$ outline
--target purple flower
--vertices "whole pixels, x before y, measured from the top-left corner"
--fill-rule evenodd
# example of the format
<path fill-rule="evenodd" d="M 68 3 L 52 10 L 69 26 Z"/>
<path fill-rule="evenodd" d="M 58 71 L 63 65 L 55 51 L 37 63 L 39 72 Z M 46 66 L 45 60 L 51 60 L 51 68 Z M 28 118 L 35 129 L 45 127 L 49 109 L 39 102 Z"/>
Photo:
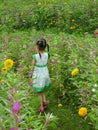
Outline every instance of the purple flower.
<path fill-rule="evenodd" d="M 91 93 L 89 91 L 88 96 L 91 96 Z"/>
<path fill-rule="evenodd" d="M 13 126 L 10 130 L 15 130 Z"/>
<path fill-rule="evenodd" d="M 17 122 L 21 122 L 22 121 L 18 118 L 15 118 L 16 123 Z"/>
<path fill-rule="evenodd" d="M 75 65 L 73 62 L 72 66 L 74 67 Z"/>
<path fill-rule="evenodd" d="M 17 88 L 13 88 L 13 92 L 17 92 L 19 90 Z"/>
<path fill-rule="evenodd" d="M 25 54 L 22 54 L 23 58 L 27 57 L 27 53 L 23 53 Z"/>
<path fill-rule="evenodd" d="M 18 127 L 13 127 L 9 130 L 19 130 Z"/>
<path fill-rule="evenodd" d="M 13 111 L 19 112 L 21 106 L 19 102 L 17 102 L 13 104 Z"/>
<path fill-rule="evenodd" d="M 83 91 L 79 91 L 79 94 L 83 94 Z"/>
<path fill-rule="evenodd" d="M 28 83 L 30 87 L 31 86 L 33 85 L 33 82 L 30 82 Z"/>
<path fill-rule="evenodd" d="M 9 96 L 8 101 L 11 102 L 12 100 L 11 96 L 10 98 Z"/>
<path fill-rule="evenodd" d="M 34 72 L 30 71 L 27 77 L 30 78 L 31 78 L 33 73 Z"/>

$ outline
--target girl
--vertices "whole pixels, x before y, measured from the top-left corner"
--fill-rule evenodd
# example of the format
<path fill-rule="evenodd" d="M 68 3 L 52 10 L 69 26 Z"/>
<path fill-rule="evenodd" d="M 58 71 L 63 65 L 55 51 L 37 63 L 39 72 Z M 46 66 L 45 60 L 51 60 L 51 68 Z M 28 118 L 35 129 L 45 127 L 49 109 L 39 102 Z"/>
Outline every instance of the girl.
<path fill-rule="evenodd" d="M 42 113 L 45 112 L 44 107 L 44 106 L 48 106 L 48 102 L 46 101 L 46 97 L 44 92 L 48 89 L 49 89 L 50 85 L 50 79 L 48 70 L 47 65 L 48 60 L 49 56 L 49 55 L 46 51 L 45 53 L 46 46 L 48 50 L 49 53 L 49 45 L 47 44 L 45 39 L 40 39 L 42 40 L 38 40 L 36 44 L 36 48 L 37 54 L 32 55 L 33 61 L 32 59 L 32 63 L 34 66 L 34 70 L 32 78 L 33 78 L 33 88 L 34 92 L 37 92 L 38 93 L 40 98 L 41 104 L 39 111 Z"/>

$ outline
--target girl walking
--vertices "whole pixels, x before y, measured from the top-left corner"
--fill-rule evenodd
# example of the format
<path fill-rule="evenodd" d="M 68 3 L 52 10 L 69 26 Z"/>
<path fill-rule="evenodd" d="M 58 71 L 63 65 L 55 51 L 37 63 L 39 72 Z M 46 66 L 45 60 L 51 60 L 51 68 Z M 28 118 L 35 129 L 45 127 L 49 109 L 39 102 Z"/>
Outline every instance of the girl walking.
<path fill-rule="evenodd" d="M 42 113 L 44 113 L 45 112 L 44 107 L 48 106 L 48 101 L 47 103 L 46 97 L 44 92 L 50 88 L 50 79 L 48 70 L 47 66 L 48 58 L 49 60 L 49 55 L 46 51 L 45 53 L 46 46 L 48 50 L 49 53 L 49 45 L 47 44 L 45 39 L 40 39 L 42 40 L 38 40 L 36 44 L 36 50 L 37 54 L 32 55 L 33 60 L 32 61 L 32 65 L 34 65 L 34 70 L 32 78 L 33 78 L 33 89 L 35 93 L 36 91 L 39 95 L 41 104 L 39 111 Z"/>

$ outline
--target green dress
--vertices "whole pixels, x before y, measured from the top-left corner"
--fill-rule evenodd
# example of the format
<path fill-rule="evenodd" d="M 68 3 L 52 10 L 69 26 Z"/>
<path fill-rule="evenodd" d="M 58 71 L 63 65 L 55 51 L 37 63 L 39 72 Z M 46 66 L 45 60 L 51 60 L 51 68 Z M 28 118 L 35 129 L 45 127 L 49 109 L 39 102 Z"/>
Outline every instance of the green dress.
<path fill-rule="evenodd" d="M 35 61 L 34 71 L 32 76 L 33 80 L 33 88 L 34 92 L 43 92 L 49 88 L 50 88 L 50 79 L 49 72 L 47 67 L 48 57 L 49 57 L 47 52 L 43 52 L 45 53 L 41 53 L 41 58 L 39 54 L 36 54 L 32 55 L 32 57 Z"/>

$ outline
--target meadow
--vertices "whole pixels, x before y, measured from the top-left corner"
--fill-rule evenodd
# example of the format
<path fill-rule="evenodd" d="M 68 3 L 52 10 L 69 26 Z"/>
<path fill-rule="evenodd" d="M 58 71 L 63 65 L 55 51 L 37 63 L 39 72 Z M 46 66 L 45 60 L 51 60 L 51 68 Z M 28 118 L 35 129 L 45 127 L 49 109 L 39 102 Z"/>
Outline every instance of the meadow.
<path fill-rule="evenodd" d="M 98 2 L 96 0 L 94 1 L 81 2 L 80 0 L 75 2 L 69 0 L 69 2 L 62 1 L 56 0 L 46 1 L 38 0 L 34 1 L 20 0 L 11 1 L 7 0 L 0 1 L 0 17 L 1 15 L 0 24 L 0 89 L 0 130 L 61 130 L 98 130 L 98 64 L 98 48 L 97 13 L 98 15 L 97 6 Z M 36 53 L 35 45 L 37 40 L 41 38 L 45 38 L 50 47 L 50 58 L 48 66 L 50 74 L 52 87 L 46 93 L 49 104 L 48 108 L 44 114 L 38 113 L 39 103 L 39 99 L 37 94 L 33 92 L 32 85 L 32 80 L 33 68 L 31 64 L 32 59 L 31 55 Z M 88 13 L 84 16 L 84 8 Z M 72 11 L 65 16 L 66 11 Z M 54 12 L 55 8 L 58 13 Z M 32 10 L 35 11 L 33 15 Z M 79 4 L 79 7 L 75 6 Z M 65 9 L 64 6 L 68 6 Z M 58 19 L 56 24 L 57 17 Z"/>

